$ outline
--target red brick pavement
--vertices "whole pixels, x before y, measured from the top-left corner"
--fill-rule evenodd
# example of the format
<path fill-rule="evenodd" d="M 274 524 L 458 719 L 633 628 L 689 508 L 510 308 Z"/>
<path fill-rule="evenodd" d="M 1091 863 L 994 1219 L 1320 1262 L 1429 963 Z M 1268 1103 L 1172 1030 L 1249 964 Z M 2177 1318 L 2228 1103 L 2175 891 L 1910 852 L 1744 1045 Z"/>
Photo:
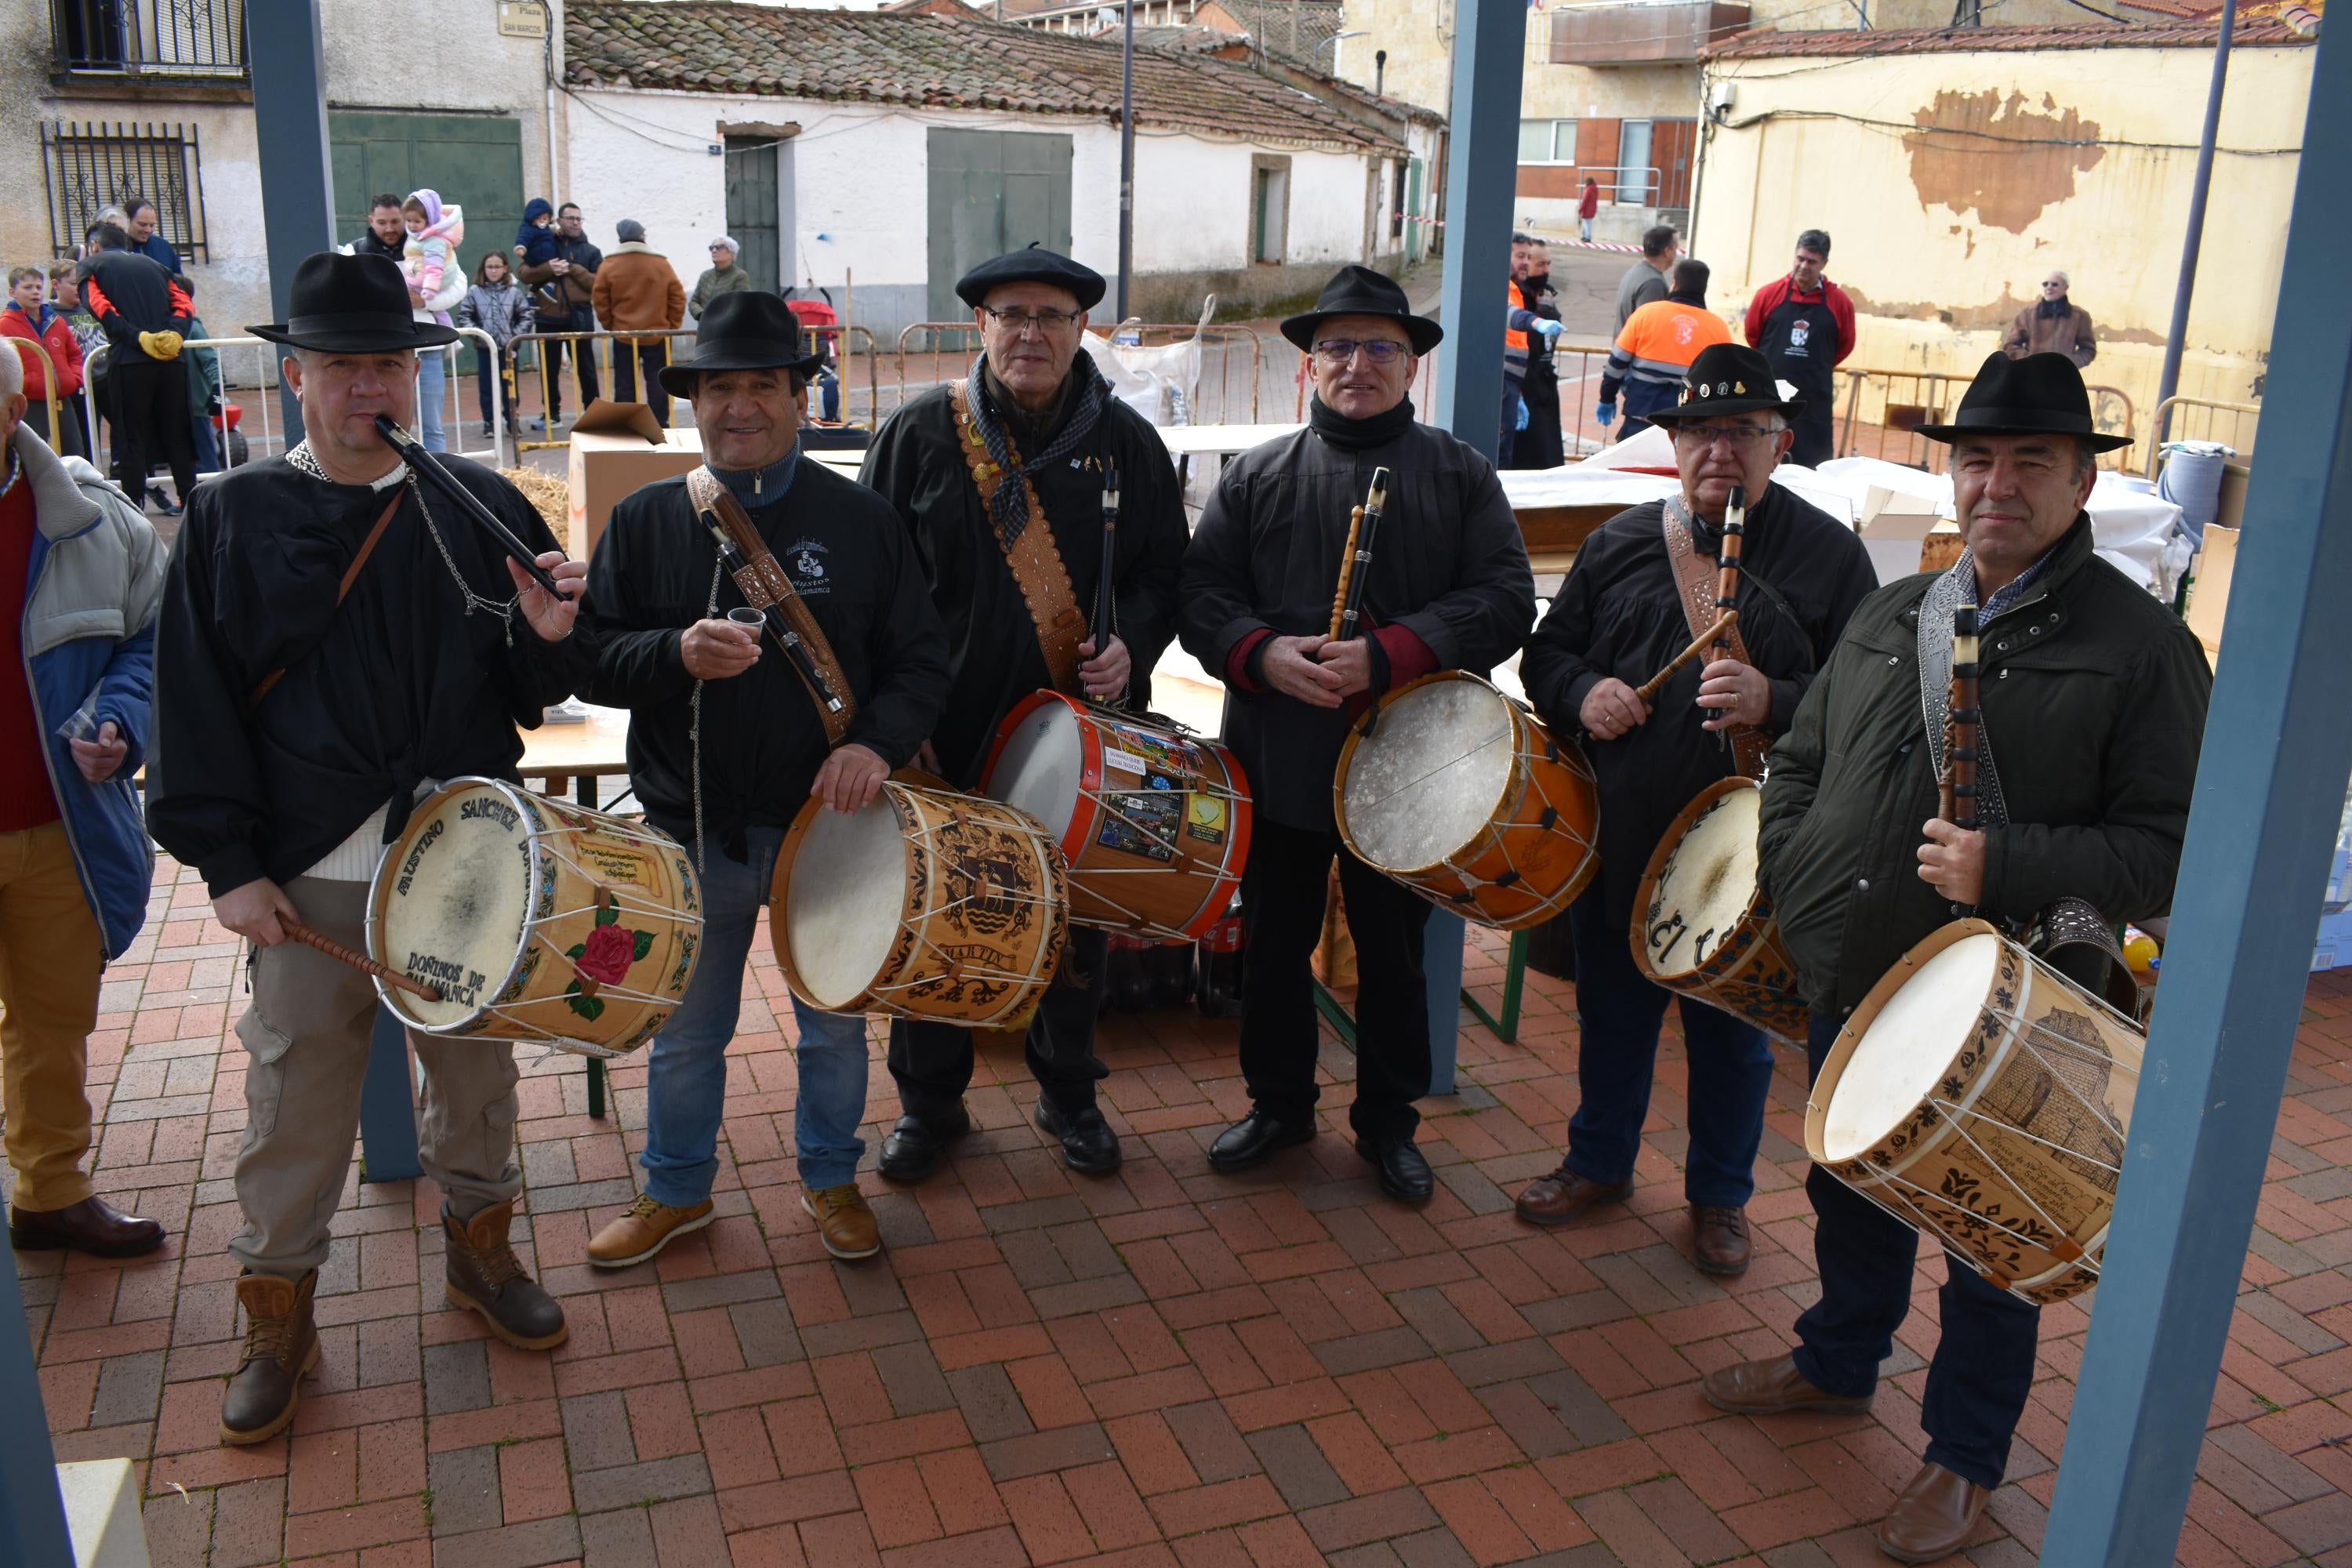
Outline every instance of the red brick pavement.
<path fill-rule="evenodd" d="M 798 1210 L 789 1154 L 793 1075 L 773 960 L 756 954 L 722 1152 L 718 1223 L 647 1266 L 611 1274 L 585 1267 L 586 1237 L 628 1199 L 643 1118 L 641 1067 L 615 1072 L 617 1116 L 590 1121 L 578 1059 L 553 1056 L 526 1068 L 520 1132 L 529 1191 L 522 1251 L 570 1310 L 573 1337 L 552 1357 L 509 1352 L 441 1301 L 437 1197 L 427 1183 L 351 1186 L 318 1297 L 325 1354 L 289 1438 L 237 1451 L 215 1441 L 220 1382 L 238 1353 L 225 1239 L 237 1222 L 229 1176 L 244 1118 L 236 945 L 208 917 L 200 886 L 165 864 L 149 934 L 110 974 L 92 1061 L 100 1188 L 173 1229 L 166 1253 L 126 1267 L 38 1253 L 19 1260 L 59 1457 L 130 1456 L 141 1468 L 153 1560 L 167 1568 L 302 1562 L 380 1568 L 557 1564 L 1171 1563 L 1861 1565 L 1878 1562 L 1868 1528 L 1912 1470 L 1939 1264 L 1927 1264 L 1873 1417 L 1724 1418 L 1696 1393 L 1705 1370 L 1782 1347 L 1811 1290 L 1797 1063 L 1784 1055 L 1759 1173 L 1757 1263 L 1727 1289 L 1692 1269 L 1676 1176 L 1684 1065 L 1669 1037 L 1634 1202 L 1599 1225 L 1540 1234 L 1514 1220 L 1507 1194 L 1552 1163 L 1575 1101 L 1573 1020 L 1559 986 L 1534 978 L 1520 1045 L 1465 1029 L 1460 1094 L 1432 1102 L 1423 1142 L 1441 1176 L 1437 1201 L 1417 1212 L 1381 1200 L 1339 1123 L 1248 1180 L 1209 1174 L 1202 1146 L 1244 1105 L 1231 1026 L 1177 1010 L 1108 1026 L 1105 1109 L 1127 1139 L 1128 1164 L 1108 1180 L 1068 1175 L 1026 1119 L 1032 1097 L 1017 1048 L 986 1050 L 970 1103 L 980 1131 L 932 1183 L 903 1191 L 866 1176 L 888 1246 L 872 1265 L 830 1262 Z M 2313 982 L 2181 1551 L 2184 1563 L 2352 1561 L 2352 981 Z M 2008 1568 L 2030 1562 L 2049 1501 L 2087 1313 L 2075 1303 L 2045 1313 L 2041 1373 L 2010 1472 L 1963 1563 Z M 1322 1061 L 1344 1107 L 1350 1057 L 1328 1043 Z M 1491 1005 L 1499 977 L 1489 942 L 1470 967 Z M 892 1112 L 878 1062 L 868 1146 Z"/>

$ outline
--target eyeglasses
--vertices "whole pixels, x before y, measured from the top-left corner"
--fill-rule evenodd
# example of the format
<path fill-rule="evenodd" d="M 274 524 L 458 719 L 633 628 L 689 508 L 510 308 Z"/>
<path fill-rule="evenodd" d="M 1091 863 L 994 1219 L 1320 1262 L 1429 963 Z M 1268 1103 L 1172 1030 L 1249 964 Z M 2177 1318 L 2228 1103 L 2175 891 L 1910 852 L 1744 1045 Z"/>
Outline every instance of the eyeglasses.
<path fill-rule="evenodd" d="M 1372 364 L 1382 367 L 1391 364 L 1409 352 L 1407 345 L 1390 339 L 1353 340 L 1333 338 L 1318 341 L 1315 345 L 1315 353 L 1324 363 L 1337 367 L 1349 363 L 1360 349 Z"/>
<path fill-rule="evenodd" d="M 1024 335 L 1034 327 L 1042 336 L 1070 327 L 1086 312 L 1079 310 L 1064 311 L 1046 310 L 1025 311 L 982 307 L 983 311 L 997 327 L 1011 331 L 1016 335 Z"/>
<path fill-rule="evenodd" d="M 2046 279 L 2042 287 L 2046 289 L 2063 289 L 2067 287 L 2066 279 Z"/>
<path fill-rule="evenodd" d="M 1738 452 L 1748 452 L 1780 433 L 1772 429 L 1749 426 L 1723 427 L 1678 426 L 1674 432 L 1674 440 L 1678 445 L 1696 448 L 1712 447 L 1719 443 L 1728 444 Z"/>

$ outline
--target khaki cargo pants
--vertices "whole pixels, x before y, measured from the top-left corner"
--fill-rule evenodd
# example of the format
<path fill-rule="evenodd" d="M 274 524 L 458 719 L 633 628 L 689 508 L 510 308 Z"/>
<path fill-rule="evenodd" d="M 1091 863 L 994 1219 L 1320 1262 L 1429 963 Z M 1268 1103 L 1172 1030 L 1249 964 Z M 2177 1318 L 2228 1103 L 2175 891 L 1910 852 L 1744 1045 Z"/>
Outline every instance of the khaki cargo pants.
<path fill-rule="evenodd" d="M 88 1038 L 97 1021 L 104 941 L 78 873 L 64 824 L 56 821 L 29 830 L 0 834 L 0 1081 L 5 1081 L 5 1152 L 16 1175 L 13 1204 L 30 1213 L 66 1208 L 92 1195 L 92 1181 L 79 1167 L 92 1142 L 92 1112 L 85 1089 Z"/>
<path fill-rule="evenodd" d="M 359 971 L 290 941 L 255 953 L 250 1005 L 236 1028 L 250 1057 L 246 1083 L 247 1121 L 234 1176 L 247 1224 L 229 1242 L 229 1252 L 248 1270 L 296 1279 L 326 1262 L 335 1215 L 357 1140 L 362 1087 L 379 1001 L 373 983 Z M 407 1036 L 425 1077 L 418 1138 L 421 1163 L 461 1217 L 517 1196 L 522 1186 L 515 1143 L 518 1074 L 508 1042 L 440 1038 L 411 1030 Z M 363 952 L 367 883 L 297 878 L 284 888 L 306 923 L 338 942 Z"/>

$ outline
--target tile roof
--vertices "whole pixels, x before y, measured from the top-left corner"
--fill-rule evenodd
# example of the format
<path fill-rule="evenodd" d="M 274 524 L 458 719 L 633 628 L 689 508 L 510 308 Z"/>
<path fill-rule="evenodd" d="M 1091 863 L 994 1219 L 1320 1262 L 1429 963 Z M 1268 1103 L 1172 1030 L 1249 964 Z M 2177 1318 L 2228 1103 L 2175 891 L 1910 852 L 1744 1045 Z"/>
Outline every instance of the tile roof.
<path fill-rule="evenodd" d="M 1134 34 L 1136 47 L 1171 50 L 1179 53 L 1211 53 L 1228 48 L 1248 48 L 1250 40 L 1247 34 L 1228 32 L 1202 25 L 1139 26 Z M 1094 36 L 1115 41 L 1121 37 L 1121 29 L 1115 24 L 1108 24 Z"/>
<path fill-rule="evenodd" d="M 2211 47 L 2218 36 L 2218 23 L 2209 20 L 2127 26 L 2104 24 L 1898 29 L 1792 31 L 1764 29 L 1742 34 L 1706 52 L 1704 58 L 1714 60 L 1771 58 L 1857 58 L 1928 52 L 1998 52 L 2123 47 Z M 2232 37 L 2236 46 L 2311 43 L 2277 20 L 2241 21 Z"/>
<path fill-rule="evenodd" d="M 1121 97 L 1118 43 L 959 17 L 744 5 L 716 0 L 575 0 L 565 7 L 566 79 L 572 86 L 653 89 L 1094 117 L 1115 122 Z M 1259 141 L 1391 153 L 1401 145 L 1302 91 L 1230 61 L 1150 49 L 1136 58 L 1137 123 Z"/>
<path fill-rule="evenodd" d="M 1341 30 L 1341 6 L 1325 0 L 1214 0 L 1215 5 L 1239 21 L 1262 51 L 1318 69 L 1325 63 L 1320 48 Z"/>

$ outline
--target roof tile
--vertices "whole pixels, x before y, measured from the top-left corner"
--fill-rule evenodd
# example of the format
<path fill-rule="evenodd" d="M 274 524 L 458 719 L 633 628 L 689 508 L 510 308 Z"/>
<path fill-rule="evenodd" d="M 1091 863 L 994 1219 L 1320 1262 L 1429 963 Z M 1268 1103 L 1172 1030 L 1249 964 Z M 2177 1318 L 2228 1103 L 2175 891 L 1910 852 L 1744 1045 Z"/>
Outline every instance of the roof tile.
<path fill-rule="evenodd" d="M 1989 26 L 1985 27 L 1789 31 L 1763 29 L 1742 34 L 1706 52 L 1711 60 L 1775 58 L 1855 58 L 1933 52 L 1997 52 L 2122 47 L 2211 47 L 2218 37 L 2218 22 L 2208 20 L 2124 26 L 2106 24 Z M 2311 43 L 2275 19 L 2242 21 L 2233 33 L 2233 46 Z"/>

